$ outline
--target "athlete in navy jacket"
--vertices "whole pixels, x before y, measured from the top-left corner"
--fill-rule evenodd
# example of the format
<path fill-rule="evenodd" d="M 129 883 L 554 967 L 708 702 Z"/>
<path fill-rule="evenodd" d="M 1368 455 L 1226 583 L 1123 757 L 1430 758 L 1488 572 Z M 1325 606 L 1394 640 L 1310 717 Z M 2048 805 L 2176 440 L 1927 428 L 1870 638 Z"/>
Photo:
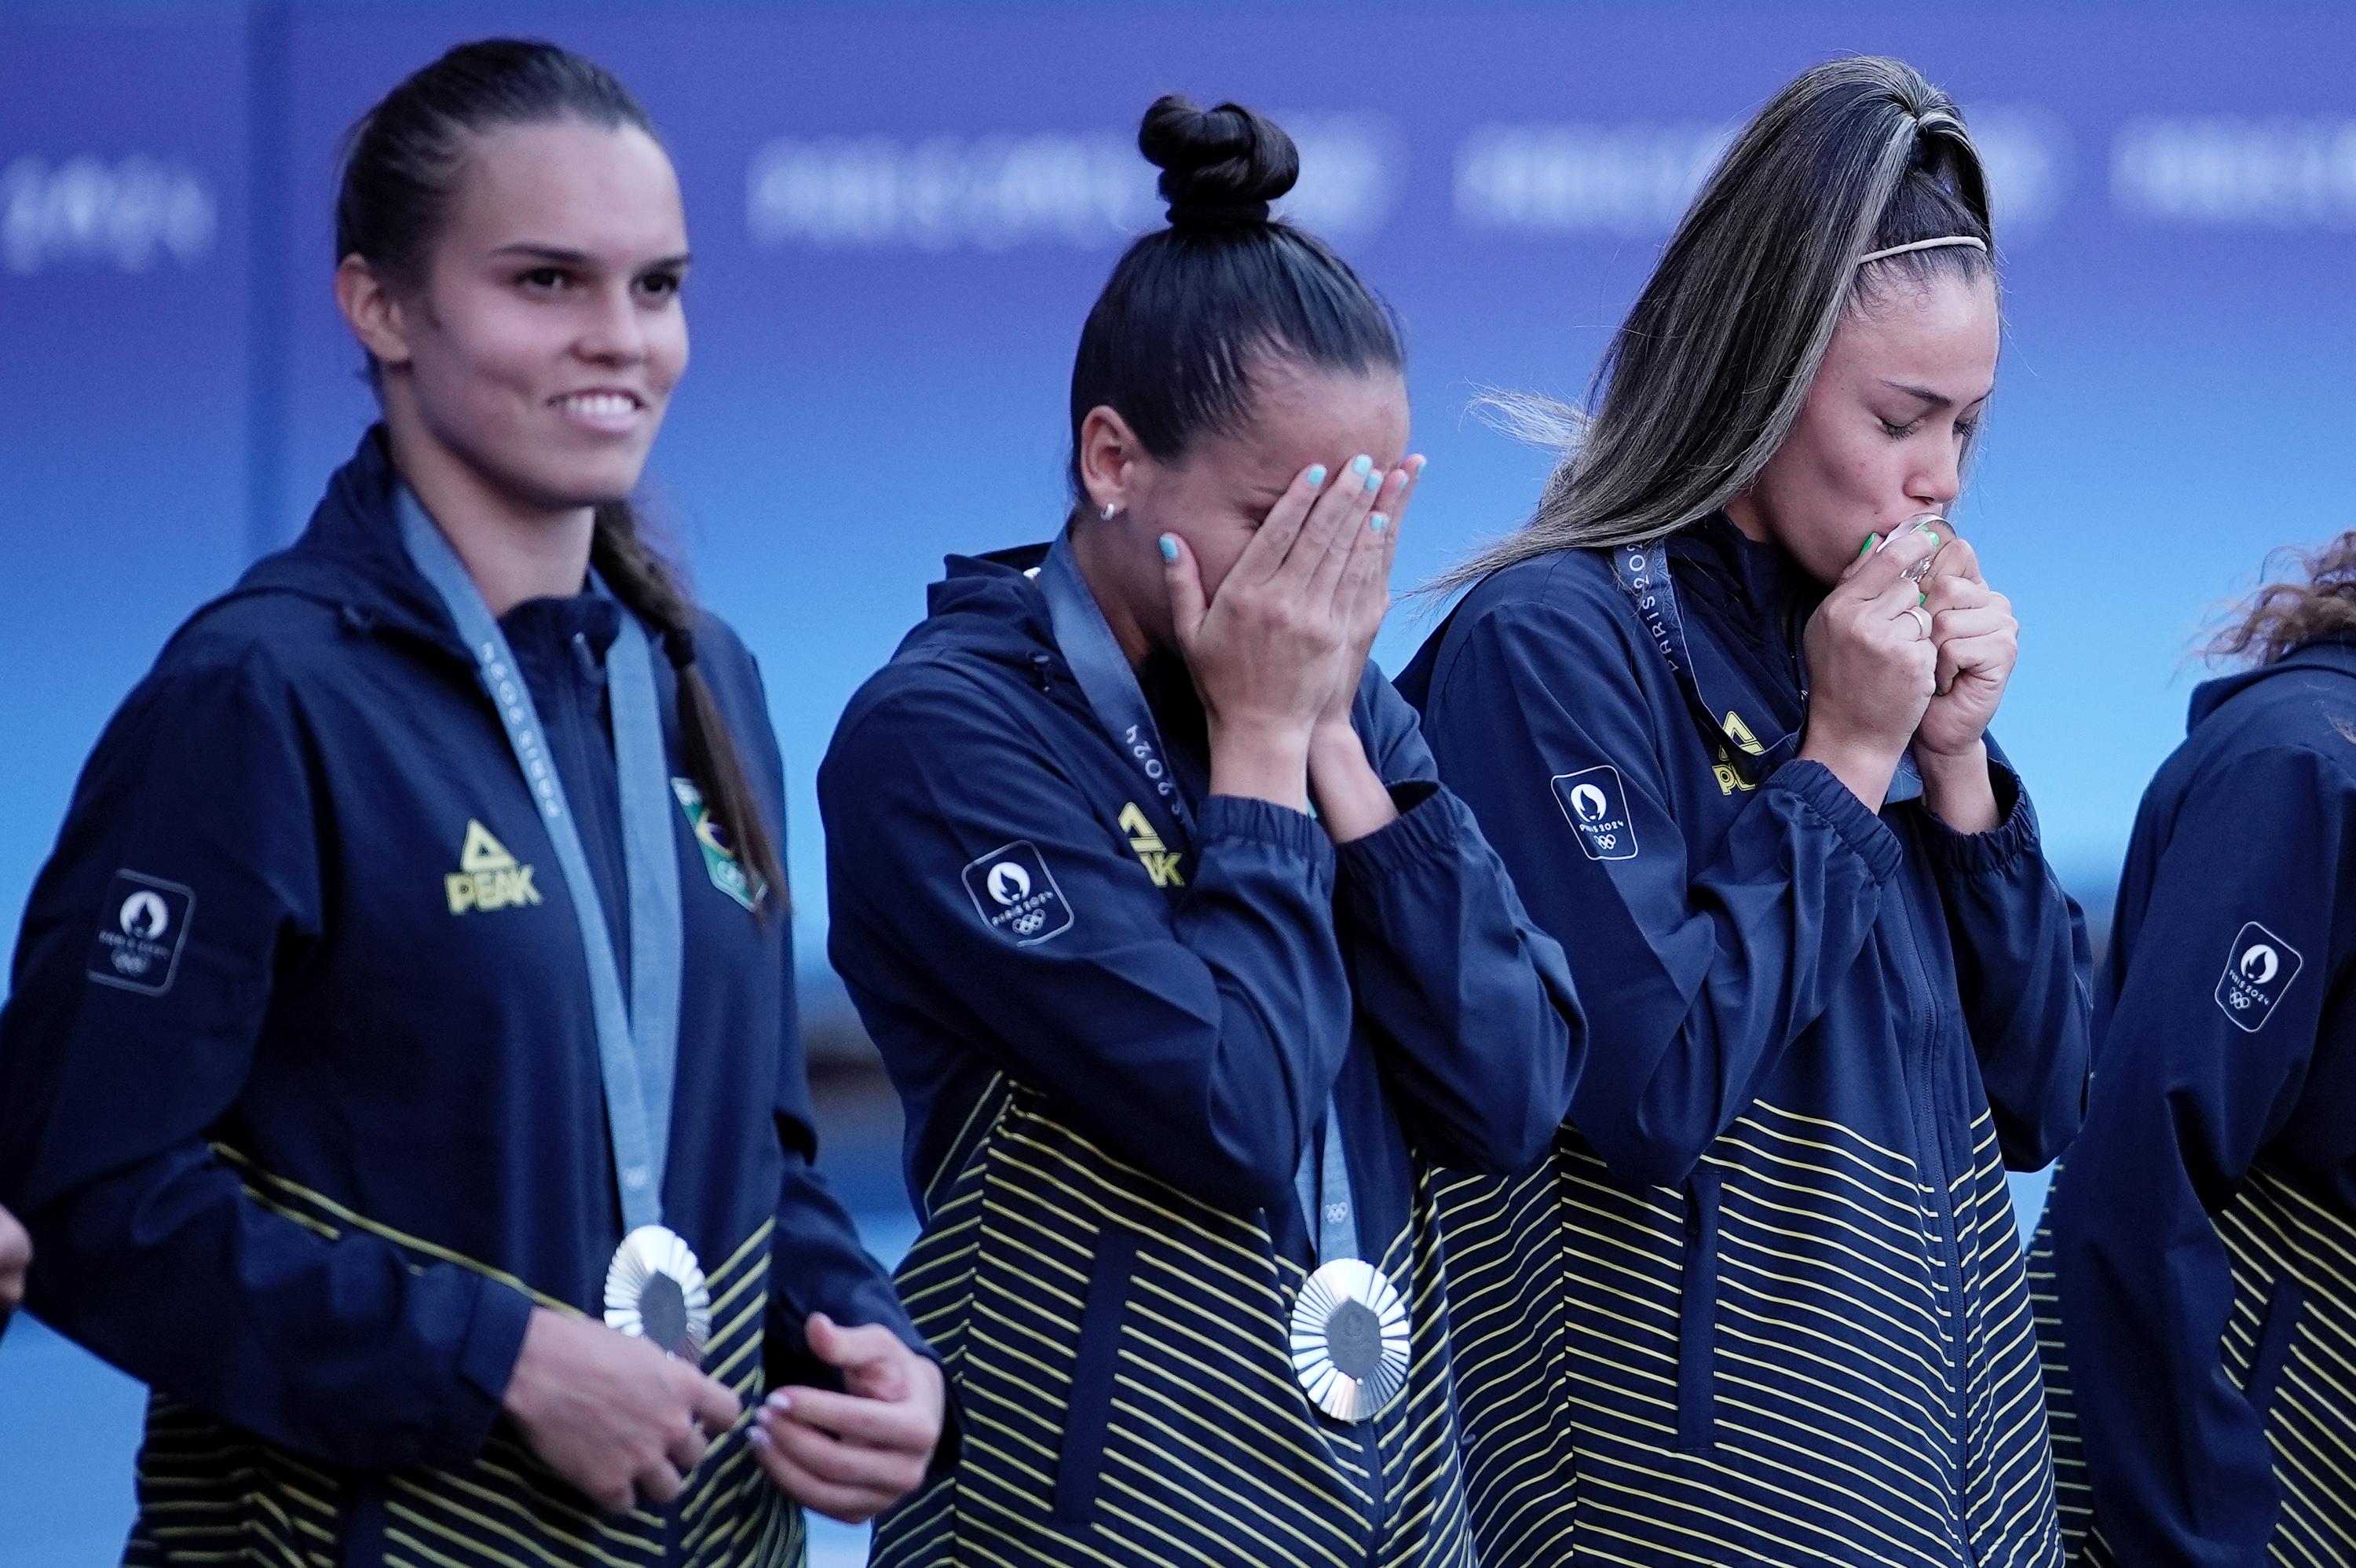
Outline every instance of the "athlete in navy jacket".
<path fill-rule="evenodd" d="M 2089 1563 L 2168 1568 L 2346 1562 L 2356 1546 L 2356 1018 L 2345 987 L 2356 941 L 2356 534 L 2311 560 L 2312 579 L 2271 589 L 2222 650 L 2256 658 L 2256 667 L 2201 686 L 2191 701 L 2189 735 L 2146 792 L 2129 848 L 2097 1011 L 2097 1056 L 2085 1126 L 2055 1185 L 2040 1248 L 2050 1245 L 2062 1333 L 2048 1356 L 2066 1526 Z"/>
<path fill-rule="evenodd" d="M 1946 525 L 1908 521 L 1954 499 L 1964 443 L 1993 382 L 1997 334 L 1983 187 L 1953 105 L 1897 61 L 1847 60 L 1810 72 L 1765 109 L 1710 178 L 1615 344 L 1601 411 L 1531 526 L 1471 571 L 1479 581 L 1399 681 L 1422 709 L 1442 778 L 1464 795 L 1576 973 L 1593 1040 L 1553 1171 L 1521 1186 L 1456 1182 L 1444 1200 L 1456 1335 L 1484 1563 L 2048 1564 L 2060 1557 L 2034 1340 L 2005 1168 L 2044 1165 L 2077 1126 L 2087 1044 L 2081 922 L 2047 866 L 2022 784 L 1983 736 L 2014 660 L 2011 613 Z"/>
<path fill-rule="evenodd" d="M 757 672 L 731 632 L 687 605 L 616 500 L 633 486 L 685 353 L 675 285 L 686 246 L 669 166 L 618 82 L 549 45 L 467 45 L 396 89 L 355 142 L 339 214 L 339 297 L 370 354 L 387 416 L 333 481 L 303 538 L 195 615 L 111 722 L 87 768 L 27 913 L 0 1037 L 0 1188 L 40 1246 L 30 1306 L 68 1335 L 154 1387 L 129 1562 L 458 1564 L 798 1563 L 802 1501 L 857 1518 L 916 1484 L 938 1429 L 940 1374 L 816 1171 L 776 850 L 782 779 Z M 402 240 L 404 177 L 464 169 L 418 254 Z M 669 1134 L 642 1184 L 616 1179 L 623 1108 Z M 676 1050 L 638 1053 L 619 1087 L 607 1052 L 646 1040 L 664 973 L 675 988 Z M 790 1384 L 793 1412 L 739 1407 Z M 626 1012 L 623 1037 L 596 1018 L 610 994 Z M 611 912 L 594 945 L 579 917 Z"/>
<path fill-rule="evenodd" d="M 965 1419 L 960 1463 L 881 1526 L 879 1563 L 1470 1563 L 1428 1158 L 1510 1171 L 1542 1159 L 1578 1061 L 1579 1018 L 1559 950 L 1531 926 L 1465 806 L 1436 781 L 1412 713 L 1365 656 L 1383 611 L 1395 519 L 1414 476 L 1394 329 L 1355 275 L 1315 240 L 1265 216 L 1295 171 L 1290 142 L 1257 115 L 1165 100 L 1146 117 L 1143 147 L 1164 169 L 1173 226 L 1133 246 L 1089 319 L 1074 379 L 1075 481 L 1087 510 L 1053 548 L 951 562 L 926 619 L 850 705 L 819 777 L 830 859 L 831 949 L 908 1107 L 908 1179 L 925 1228 L 898 1277 L 919 1323 L 946 1353 Z"/>

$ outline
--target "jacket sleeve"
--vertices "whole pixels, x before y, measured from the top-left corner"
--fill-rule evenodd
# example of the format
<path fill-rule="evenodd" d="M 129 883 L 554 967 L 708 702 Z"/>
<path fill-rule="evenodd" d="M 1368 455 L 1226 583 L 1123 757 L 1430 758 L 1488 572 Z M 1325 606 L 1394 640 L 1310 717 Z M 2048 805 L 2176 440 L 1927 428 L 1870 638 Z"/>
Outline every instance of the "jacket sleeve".
<path fill-rule="evenodd" d="M 2347 785 L 2317 753 L 2283 748 L 2240 757 L 2199 783 L 2184 802 L 2130 952 L 2111 957 L 2120 986 L 2105 1023 L 2084 1131 L 2071 1150 L 2053 1206 L 2054 1262 L 2075 1407 L 2099 1526 L 2120 1563 L 2254 1568 L 2265 1562 L 2278 1501 L 2259 1387 L 2237 1387 L 2220 1349 L 2234 1298 L 2232 1261 L 2213 1222 L 2297 1103 L 2317 1043 L 2321 1008 L 2339 982 L 2333 901 L 2354 872 L 2343 812 Z"/>
<path fill-rule="evenodd" d="M 838 964 L 848 976 L 866 967 L 847 945 L 885 944 L 900 969 L 936 977 L 915 1004 L 1016 1079 L 1054 1095 L 1075 1124 L 1122 1158 L 1205 1201 L 1234 1210 L 1290 1204 L 1294 1172 L 1340 1069 L 1351 1029 L 1351 997 L 1333 921 L 1333 859 L 1328 836 L 1310 816 L 1258 800 L 1214 795 L 1204 804 L 1174 902 L 1116 830 L 1111 813 L 1063 773 L 1050 749 L 955 673 L 929 670 L 847 721 L 819 777 Z"/>
<path fill-rule="evenodd" d="M 0 1193 L 32 1230 L 40 1258 L 30 1305 L 47 1321 L 127 1372 L 238 1427 L 327 1463 L 370 1470 L 470 1461 L 492 1426 L 532 1305 L 523 1292 L 449 1263 L 413 1269 L 391 1243 L 361 1232 L 327 1239 L 253 1200 L 208 1141 L 234 1113 L 279 972 L 320 939 L 319 872 L 305 742 L 293 696 L 258 653 L 150 677 L 118 713 L 87 767 L 25 920 L 0 1044 Z"/>
<path fill-rule="evenodd" d="M 1562 948 L 1529 920 L 1505 869 L 1462 800 L 1442 785 L 1412 710 L 1378 671 L 1371 671 L 1360 700 L 1358 725 L 1400 815 L 1381 829 L 1338 847 L 1338 924 L 1359 1013 L 1369 1024 L 1401 1118 L 1424 1151 L 1444 1165 L 1502 1175 L 1520 1174 L 1543 1159 L 1565 1115 L 1584 1052 L 1586 1027 Z"/>
<path fill-rule="evenodd" d="M 1689 722 L 1665 669 L 1637 668 L 1658 655 L 1621 636 L 1595 605 L 1514 603 L 1472 623 L 1433 694 L 1425 726 L 1442 776 L 1472 806 L 1539 923 L 1563 944 L 1589 1022 L 1589 1046 L 1570 1118 L 1622 1179 L 1644 1184 L 1682 1183 L 1787 1046 L 1823 1011 L 1832 989 L 1860 954 L 1901 850 L 1894 834 L 1829 772 L 1813 762 L 1787 762 L 1743 805 L 1719 843 L 1690 849 L 1676 816 L 1651 712 Z M 1606 822 L 1625 812 L 1625 836 L 1575 827 L 1572 802 L 1591 803 Z"/>
<path fill-rule="evenodd" d="M 2058 1156 L 2080 1129 L 2091 1053 L 2090 950 L 2082 912 L 2060 885 L 2042 853 L 2034 811 L 2018 775 L 1990 745 L 1990 769 L 2001 818 L 1997 827 L 1981 834 L 1957 834 L 1924 810 L 1926 848 L 1951 933 L 1965 1020 L 1980 1066 L 2004 1159 L 2014 1169 L 2039 1169 Z"/>

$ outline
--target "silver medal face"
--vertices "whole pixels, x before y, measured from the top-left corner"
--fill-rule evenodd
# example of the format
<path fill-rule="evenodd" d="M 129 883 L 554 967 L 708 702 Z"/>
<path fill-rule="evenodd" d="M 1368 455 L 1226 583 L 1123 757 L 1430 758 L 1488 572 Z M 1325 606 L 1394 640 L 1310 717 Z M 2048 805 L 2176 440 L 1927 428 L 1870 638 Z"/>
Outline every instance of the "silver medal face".
<path fill-rule="evenodd" d="M 1409 1329 L 1405 1304 L 1384 1274 L 1361 1259 L 1337 1259 L 1322 1265 L 1306 1281 L 1295 1302 L 1290 1326 L 1291 1360 L 1297 1381 L 1321 1410 L 1338 1420 L 1358 1423 L 1378 1413 L 1405 1388 L 1409 1363 Z"/>
<path fill-rule="evenodd" d="M 605 1323 L 622 1333 L 643 1337 L 685 1361 L 698 1362 L 711 1332 L 711 1301 L 706 1280 L 694 1253 L 681 1238 L 663 1225 L 648 1225 L 630 1232 L 619 1245 L 609 1266 L 605 1286 Z"/>

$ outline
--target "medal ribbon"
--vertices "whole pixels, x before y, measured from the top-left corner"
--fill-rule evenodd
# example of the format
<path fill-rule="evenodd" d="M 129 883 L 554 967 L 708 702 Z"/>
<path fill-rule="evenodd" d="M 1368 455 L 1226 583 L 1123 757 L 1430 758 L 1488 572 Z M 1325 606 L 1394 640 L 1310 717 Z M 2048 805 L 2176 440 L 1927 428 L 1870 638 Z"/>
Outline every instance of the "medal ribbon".
<path fill-rule="evenodd" d="M 606 667 L 621 817 L 632 958 L 630 997 L 626 1004 L 609 923 L 532 699 L 503 633 L 456 552 L 412 493 L 402 485 L 395 501 L 405 547 L 467 644 L 551 840 L 576 916 L 588 974 L 600 1064 L 625 1233 L 659 1223 L 677 1050 L 684 939 L 680 883 L 668 807 L 669 782 L 649 637 L 626 605 Z"/>
<path fill-rule="evenodd" d="M 1796 731 L 1764 746 L 1763 755 L 1752 755 L 1728 728 L 1702 694 L 1685 632 L 1664 539 L 1646 543 L 1616 546 L 1610 552 L 1615 581 L 1634 606 L 1654 645 L 1660 651 L 1688 705 L 1708 733 L 1722 740 L 1724 758 L 1745 784 L 1755 787 L 1767 773 L 1796 753 L 1800 739 Z M 1885 805 L 1911 800 L 1922 794 L 1919 770 L 1911 750 L 1901 754 Z M 1800 697 L 1804 712 L 1808 694 L 1804 677 Z"/>
<path fill-rule="evenodd" d="M 1058 647 L 1101 727 L 1150 784 L 1176 827 L 1167 841 L 1183 852 L 1190 849 L 1193 810 L 1176 764 L 1162 742 L 1157 724 L 1132 668 L 1071 555 L 1068 528 L 1051 547 L 1036 575 Z M 1296 1173 L 1296 1188 L 1319 1263 L 1359 1256 L 1351 1182 L 1344 1155 L 1338 1110 L 1329 1093 L 1324 1117 L 1323 1159 L 1315 1147 L 1304 1151 Z"/>

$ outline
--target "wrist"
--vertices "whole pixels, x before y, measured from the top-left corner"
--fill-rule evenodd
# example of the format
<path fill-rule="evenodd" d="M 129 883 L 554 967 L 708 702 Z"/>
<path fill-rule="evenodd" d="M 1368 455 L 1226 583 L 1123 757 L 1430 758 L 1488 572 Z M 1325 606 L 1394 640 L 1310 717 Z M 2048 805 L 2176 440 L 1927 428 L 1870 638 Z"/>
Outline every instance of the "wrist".
<path fill-rule="evenodd" d="M 1985 740 L 1975 740 L 1968 747 L 1954 752 L 1934 751 L 1917 745 L 1912 753 L 1922 779 L 1925 803 L 1943 823 L 1960 833 L 1989 832 L 2000 824 Z"/>
<path fill-rule="evenodd" d="M 1869 741 L 1861 741 L 1823 732 L 1812 725 L 1804 735 L 1797 754 L 1802 759 L 1817 763 L 1830 772 L 1861 801 L 1869 811 L 1879 812 L 1886 798 L 1898 764 L 1898 754 Z"/>
<path fill-rule="evenodd" d="M 1312 737 L 1309 765 L 1310 780 L 1323 825 L 1335 844 L 1346 843 L 1380 830 L 1399 815 L 1388 790 L 1355 731 L 1344 723 L 1337 731 Z"/>
<path fill-rule="evenodd" d="M 1309 806 L 1310 733 L 1295 724 L 1255 721 L 1221 721 L 1214 716 L 1208 723 L 1212 793 L 1260 799 L 1304 812 Z"/>

